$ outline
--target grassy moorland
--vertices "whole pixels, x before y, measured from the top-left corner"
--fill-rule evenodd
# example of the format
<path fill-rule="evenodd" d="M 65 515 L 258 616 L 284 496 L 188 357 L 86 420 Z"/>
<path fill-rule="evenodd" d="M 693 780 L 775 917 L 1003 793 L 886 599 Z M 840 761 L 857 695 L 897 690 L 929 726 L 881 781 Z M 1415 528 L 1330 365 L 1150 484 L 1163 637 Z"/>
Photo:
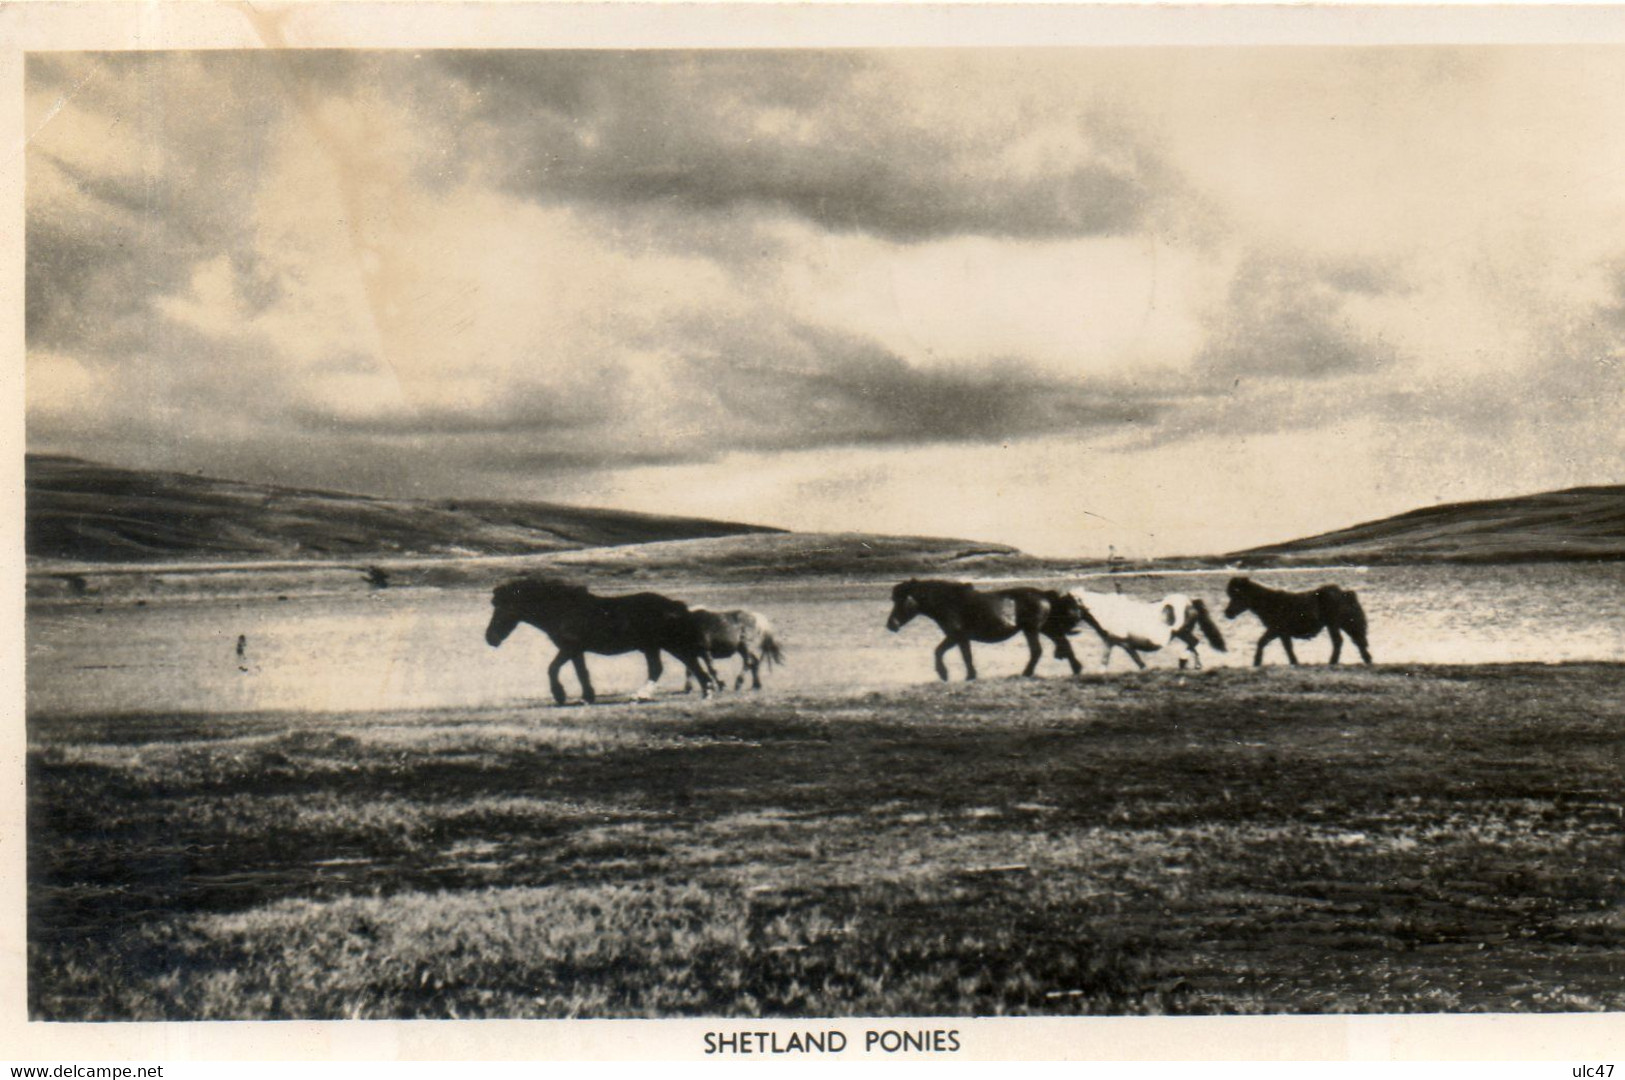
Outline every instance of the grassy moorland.
<path fill-rule="evenodd" d="M 83 600 L 114 603 L 183 597 L 289 595 L 400 586 L 466 587 L 524 573 L 543 573 L 616 584 L 689 580 L 758 582 L 824 576 L 839 578 L 928 574 L 1014 574 L 1054 568 L 1009 546 L 946 538 L 849 533 L 791 533 L 763 526 L 534 502 L 394 499 L 261 485 L 174 473 L 123 469 L 65 457 L 27 456 L 27 596 L 32 600 Z"/>
<path fill-rule="evenodd" d="M 1625 559 L 1625 485 L 1577 488 L 1509 498 L 1434 506 L 1328 533 L 1245 551 L 1229 557 L 1252 565 L 1341 562 L 1414 563 L 1437 561 L 1481 563 Z"/>
<path fill-rule="evenodd" d="M 30 560 L 88 566 L 106 563 L 160 563 L 173 561 L 374 559 L 414 555 L 509 555 L 780 531 L 746 524 L 523 501 L 382 499 L 363 495 L 255 484 L 173 472 L 128 469 L 60 456 L 31 454 L 26 457 L 26 548 Z"/>
<path fill-rule="evenodd" d="M 439 713 L 35 718 L 29 728 L 30 1013 L 38 1019 L 1545 1011 L 1625 1010 L 1624 667 L 1580 665 L 1219 671 L 931 685 L 871 696 L 729 696 L 719 701 Z"/>

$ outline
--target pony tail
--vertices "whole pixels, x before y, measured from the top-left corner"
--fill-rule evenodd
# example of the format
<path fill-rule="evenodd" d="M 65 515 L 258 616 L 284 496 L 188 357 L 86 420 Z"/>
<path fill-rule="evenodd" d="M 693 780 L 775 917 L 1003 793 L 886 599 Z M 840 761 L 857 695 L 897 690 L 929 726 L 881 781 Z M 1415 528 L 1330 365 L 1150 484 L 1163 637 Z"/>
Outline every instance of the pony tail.
<path fill-rule="evenodd" d="M 1199 598 L 1193 598 L 1191 602 L 1198 624 L 1211 645 L 1216 651 L 1225 652 L 1227 648 L 1221 630 L 1211 617 L 1204 601 Z"/>
<path fill-rule="evenodd" d="M 781 665 L 786 662 L 783 650 L 770 631 L 763 633 L 759 643 L 761 656 L 770 666 Z"/>

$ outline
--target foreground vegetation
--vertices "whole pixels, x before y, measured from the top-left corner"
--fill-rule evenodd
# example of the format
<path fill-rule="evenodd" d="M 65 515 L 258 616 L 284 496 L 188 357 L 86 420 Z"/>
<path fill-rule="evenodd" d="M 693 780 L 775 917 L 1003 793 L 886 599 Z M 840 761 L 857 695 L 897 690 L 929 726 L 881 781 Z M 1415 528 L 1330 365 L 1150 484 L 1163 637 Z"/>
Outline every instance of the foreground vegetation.
<path fill-rule="evenodd" d="M 929 686 L 871 696 L 749 697 L 580 708 L 379 714 L 34 718 L 29 725 L 30 1010 L 37 1019 L 1534 1011 L 1625 1010 L 1625 755 L 1621 754 L 1625 666 L 1222 670 Z"/>

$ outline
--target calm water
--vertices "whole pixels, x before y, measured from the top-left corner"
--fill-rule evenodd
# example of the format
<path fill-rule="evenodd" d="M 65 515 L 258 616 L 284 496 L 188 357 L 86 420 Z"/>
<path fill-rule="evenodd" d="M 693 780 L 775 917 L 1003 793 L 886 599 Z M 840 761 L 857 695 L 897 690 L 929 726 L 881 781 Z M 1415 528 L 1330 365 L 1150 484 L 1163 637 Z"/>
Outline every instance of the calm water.
<path fill-rule="evenodd" d="M 482 640 L 490 608 L 487 592 L 416 589 L 275 600 L 215 600 L 96 608 L 89 604 L 37 604 L 27 612 L 27 696 L 29 713 L 287 709 L 354 710 L 532 704 L 548 701 L 545 671 L 554 649 L 536 630 L 522 625 L 499 650 Z M 1330 580 L 1360 591 L 1376 661 L 1416 663 L 1596 660 L 1625 661 L 1625 563 L 1576 566 L 1347 568 L 1255 574 L 1265 584 L 1302 590 Z M 691 603 L 758 610 L 773 619 L 788 654 L 787 666 L 763 672 L 767 691 L 873 689 L 934 680 L 931 651 L 941 637 L 927 620 L 916 620 L 896 635 L 885 631 L 889 586 L 857 585 L 700 586 L 668 590 Z M 1203 597 L 1218 616 L 1228 572 L 1077 579 L 1092 591 L 1120 590 L 1149 601 L 1175 591 Z M 630 693 L 643 683 L 644 663 L 637 655 L 588 659 L 601 697 Z M 1208 666 L 1247 664 L 1261 630 L 1254 616 L 1220 621 L 1232 648 L 1227 655 L 1202 648 Z M 1027 658 L 1020 640 L 975 648 L 983 678 L 1018 675 Z M 1092 633 L 1075 638 L 1086 671 L 1099 671 L 1101 650 Z M 1296 646 L 1303 663 L 1324 663 L 1331 647 L 1325 637 Z M 681 688 L 682 671 L 669 659 L 661 686 L 671 693 Z M 1047 652 L 1038 673 L 1056 678 L 1067 670 Z M 1152 667 L 1175 666 L 1175 651 L 1147 655 Z M 1131 663 L 1118 651 L 1109 670 L 1127 673 Z M 1265 662 L 1285 663 L 1277 645 L 1271 645 Z M 730 683 L 739 661 L 718 662 Z M 962 673 L 956 654 L 948 660 L 956 680 Z M 240 634 L 247 640 L 241 661 L 235 651 Z M 566 670 L 565 685 L 575 694 L 573 674 Z"/>

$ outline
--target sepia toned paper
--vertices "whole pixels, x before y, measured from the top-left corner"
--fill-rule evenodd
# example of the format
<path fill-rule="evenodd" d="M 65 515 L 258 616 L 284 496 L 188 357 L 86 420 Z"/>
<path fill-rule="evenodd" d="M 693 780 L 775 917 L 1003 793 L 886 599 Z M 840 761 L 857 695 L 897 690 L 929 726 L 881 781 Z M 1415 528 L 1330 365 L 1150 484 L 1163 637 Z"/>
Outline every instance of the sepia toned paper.
<path fill-rule="evenodd" d="M 954 538 L 968 577 L 1099 583 L 1116 568 L 1190 556 L 1217 575 L 1243 553 L 1429 507 L 1618 484 L 1625 447 L 1624 129 L 1625 27 L 1620 8 L 320 4 L 7 6 L 5 158 L 11 468 L 6 475 L 12 729 L 4 812 L 6 1043 L 49 1059 L 703 1059 L 707 1031 L 954 1029 L 959 1060 L 1575 1059 L 1606 1057 L 1625 1029 L 1592 1001 L 1487 1017 L 1473 987 L 1436 997 L 1441 1015 L 909 1017 L 819 1020 L 659 1019 L 82 1023 L 27 1020 L 26 716 L 92 715 L 128 686 L 116 672 L 24 681 L 25 594 L 23 453 L 76 456 L 119 467 L 399 500 L 527 500 L 786 529 L 809 536 Z M 1525 551 L 1451 565 L 1450 594 L 1358 552 L 1307 579 L 1360 586 L 1378 665 L 1594 664 L 1605 696 L 1623 659 L 1612 569 L 1576 581 Z M 462 637 L 483 659 L 414 671 L 376 650 L 261 675 L 258 630 L 238 636 L 229 698 L 199 698 L 210 677 L 184 672 L 205 646 L 177 631 L 173 674 L 119 709 L 325 712 L 454 710 L 534 676 L 531 706 L 545 707 L 544 646 L 525 636 L 488 655 L 474 625 Z M 926 631 L 885 632 L 888 581 L 853 624 L 886 659 L 825 672 L 791 661 L 762 680 L 773 694 L 886 693 L 932 681 Z M 1202 645 L 1209 667 L 1247 667 L 1260 631 L 1248 616 L 1224 623 L 1229 652 Z M 591 662 L 602 693 L 623 701 L 642 681 L 638 660 Z M 1473 602 L 1513 629 L 1466 637 L 1433 611 Z M 976 645 L 985 682 L 1019 671 L 1020 645 Z M 1486 593 L 1545 590 L 1542 612 L 1506 615 Z M 751 602 L 749 577 L 690 584 L 690 594 Z M 603 559 L 594 582 L 669 588 Z M 453 586 L 485 618 L 486 580 L 459 569 Z M 1219 610 L 1221 577 L 1180 580 Z M 972 863 L 972 873 L 1031 868 L 1014 856 Z M 1103 667 L 1087 630 L 1078 651 L 1091 675 Z M 383 574 L 415 583 L 409 559 Z"/>

